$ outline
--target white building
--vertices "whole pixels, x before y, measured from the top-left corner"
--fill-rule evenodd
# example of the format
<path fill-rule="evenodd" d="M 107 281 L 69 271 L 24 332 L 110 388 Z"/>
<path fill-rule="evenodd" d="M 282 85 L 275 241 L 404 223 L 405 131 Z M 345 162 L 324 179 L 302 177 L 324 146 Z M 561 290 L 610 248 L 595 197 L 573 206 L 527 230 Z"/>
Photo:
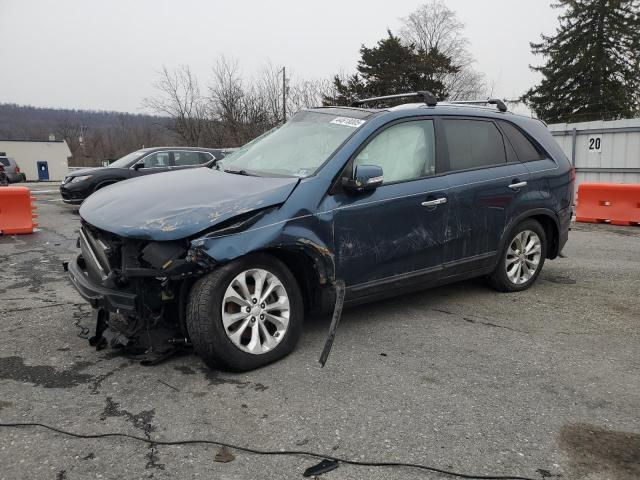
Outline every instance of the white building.
<path fill-rule="evenodd" d="M 66 141 L 27 141 L 5 140 L 0 139 L 0 156 L 3 152 L 8 157 L 14 158 L 19 168 L 25 174 L 27 181 L 48 180 L 60 181 L 69 173 L 68 164 L 68 160 L 72 155 Z"/>
<path fill-rule="evenodd" d="M 596 121 L 567 124 L 554 124 L 547 126 L 573 164 L 576 168 L 576 186 L 582 182 L 611 183 L 640 183 L 640 118 L 609 121 Z"/>

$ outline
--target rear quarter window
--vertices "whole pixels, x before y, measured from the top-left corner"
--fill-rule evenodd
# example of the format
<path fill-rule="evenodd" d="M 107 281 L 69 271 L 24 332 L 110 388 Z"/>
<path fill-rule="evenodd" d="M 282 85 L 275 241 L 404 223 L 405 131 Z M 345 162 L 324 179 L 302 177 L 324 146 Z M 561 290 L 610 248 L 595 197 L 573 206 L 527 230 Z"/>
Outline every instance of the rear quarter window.
<path fill-rule="evenodd" d="M 501 126 L 514 149 L 520 161 L 525 162 L 543 159 L 545 157 L 542 153 L 518 128 L 511 124 L 506 122 L 500 122 Z"/>

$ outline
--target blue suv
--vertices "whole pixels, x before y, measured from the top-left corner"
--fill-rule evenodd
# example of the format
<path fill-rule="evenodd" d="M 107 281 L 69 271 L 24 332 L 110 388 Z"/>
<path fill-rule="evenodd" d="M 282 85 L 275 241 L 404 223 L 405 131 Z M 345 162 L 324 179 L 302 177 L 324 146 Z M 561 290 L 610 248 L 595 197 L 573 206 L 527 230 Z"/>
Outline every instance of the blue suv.
<path fill-rule="evenodd" d="M 556 258 L 567 241 L 573 201 L 575 171 L 543 122 L 507 112 L 502 101 L 489 101 L 497 107 L 437 103 L 427 91 L 408 95 L 424 101 L 387 108 L 362 108 L 364 104 L 382 105 L 398 96 L 364 100 L 355 107 L 325 107 L 301 111 L 283 125 L 257 138 L 209 168 L 187 170 L 132 179 L 99 190 L 81 205 L 80 255 L 66 266 L 77 291 L 96 309 L 97 325 L 93 345 L 142 342 L 151 327 L 167 332 L 154 348 L 161 356 L 170 344 L 190 344 L 208 365 L 238 371 L 254 369 L 291 353 L 300 336 L 307 311 L 325 311 L 344 296 L 345 305 L 370 301 L 406 292 L 483 275 L 499 291 L 512 292 L 526 289 L 536 281 L 546 259 Z"/>

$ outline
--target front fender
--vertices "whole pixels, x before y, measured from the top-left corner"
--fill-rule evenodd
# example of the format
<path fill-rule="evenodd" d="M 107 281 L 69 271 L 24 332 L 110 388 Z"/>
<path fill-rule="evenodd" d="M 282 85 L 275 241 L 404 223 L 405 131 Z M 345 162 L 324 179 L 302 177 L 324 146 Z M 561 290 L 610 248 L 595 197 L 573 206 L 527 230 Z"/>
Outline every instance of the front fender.
<path fill-rule="evenodd" d="M 289 220 L 251 227 L 245 231 L 219 236 L 197 239 L 192 242 L 192 247 L 212 258 L 218 264 L 222 264 L 254 252 L 273 250 L 286 251 L 304 254 L 313 266 L 319 284 L 324 285 L 332 283 L 335 279 L 335 259 L 333 253 L 333 224 L 331 219 L 323 220 L 317 215 L 308 213 Z"/>

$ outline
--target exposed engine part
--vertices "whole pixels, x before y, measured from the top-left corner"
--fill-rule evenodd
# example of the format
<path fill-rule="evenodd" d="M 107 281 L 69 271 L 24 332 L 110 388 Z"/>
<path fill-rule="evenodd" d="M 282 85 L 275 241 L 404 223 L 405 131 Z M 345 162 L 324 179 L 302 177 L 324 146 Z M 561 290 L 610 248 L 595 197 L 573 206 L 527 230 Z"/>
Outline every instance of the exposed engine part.
<path fill-rule="evenodd" d="M 151 242 L 142 249 L 141 256 L 142 260 L 143 260 L 157 270 L 165 270 L 170 267 L 174 260 L 182 258 L 186 255 L 187 249 L 182 243 L 176 242 Z"/>
<path fill-rule="evenodd" d="M 143 318 L 138 318 L 133 316 L 111 313 L 103 309 L 94 309 L 95 329 L 95 335 L 89 339 L 89 344 L 99 350 L 109 347 L 120 350 L 123 355 L 129 358 L 139 360 L 142 365 L 155 365 L 178 354 L 185 353 L 190 350 L 191 345 L 188 340 L 182 336 L 178 325 L 174 322 L 165 321 L 164 315 L 154 316 L 150 313 Z"/>

